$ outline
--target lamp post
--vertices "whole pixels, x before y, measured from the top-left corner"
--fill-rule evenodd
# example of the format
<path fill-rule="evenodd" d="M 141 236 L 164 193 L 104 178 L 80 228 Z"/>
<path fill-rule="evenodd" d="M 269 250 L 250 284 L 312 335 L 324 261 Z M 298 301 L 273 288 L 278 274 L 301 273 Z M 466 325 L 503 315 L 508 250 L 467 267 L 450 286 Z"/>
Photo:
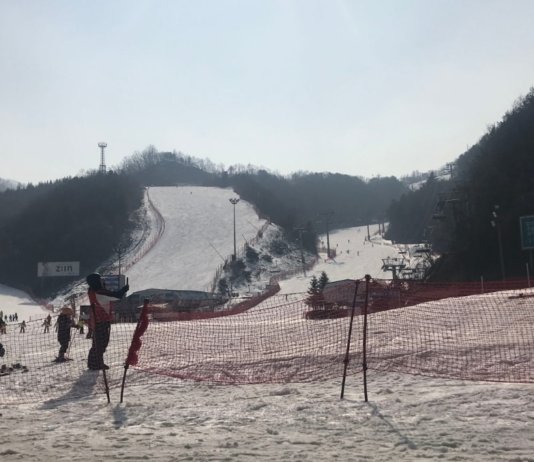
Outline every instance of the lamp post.
<path fill-rule="evenodd" d="M 332 216 L 333 216 L 334 212 L 332 211 L 326 211 L 328 212 L 323 212 L 322 214 L 325 218 L 326 227 L 327 247 L 327 258 L 330 259 L 331 257 L 330 245 L 329 234 L 329 221 Z"/>
<path fill-rule="evenodd" d="M 306 267 L 304 255 L 303 244 L 303 237 L 302 237 L 304 229 L 303 228 L 299 228 L 295 230 L 298 231 L 299 234 L 300 248 L 301 257 L 302 267 L 304 277 L 306 277 Z"/>
<path fill-rule="evenodd" d="M 236 223 L 235 206 L 239 201 L 241 199 L 237 198 L 230 198 L 229 200 L 230 202 L 233 206 L 233 233 L 234 251 L 232 257 L 232 261 L 236 261 Z"/>
<path fill-rule="evenodd" d="M 503 252 L 502 241 L 500 223 L 500 218 L 498 214 L 499 205 L 495 205 L 492 214 L 492 218 L 491 223 L 492 227 L 496 228 L 497 232 L 498 245 L 500 262 L 501 275 L 503 282 L 505 279 L 504 259 Z"/>

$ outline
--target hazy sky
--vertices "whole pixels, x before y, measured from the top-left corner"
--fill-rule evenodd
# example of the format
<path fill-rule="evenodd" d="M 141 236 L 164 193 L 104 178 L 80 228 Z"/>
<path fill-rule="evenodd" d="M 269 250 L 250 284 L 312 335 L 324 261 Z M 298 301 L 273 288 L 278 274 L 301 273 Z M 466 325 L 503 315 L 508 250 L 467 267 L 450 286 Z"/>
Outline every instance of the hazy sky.
<path fill-rule="evenodd" d="M 161 151 L 175 150 L 219 164 L 255 164 L 285 174 L 300 170 L 338 172 L 367 177 L 397 175 L 439 168 L 472 146 L 534 83 L 534 0 L 366 0 L 183 0 L 0 0 L 0 177 L 30 182 L 61 178 L 100 166 L 99 141 L 107 141 L 106 162 L 109 167 L 119 164 L 123 158 L 152 145 Z"/>

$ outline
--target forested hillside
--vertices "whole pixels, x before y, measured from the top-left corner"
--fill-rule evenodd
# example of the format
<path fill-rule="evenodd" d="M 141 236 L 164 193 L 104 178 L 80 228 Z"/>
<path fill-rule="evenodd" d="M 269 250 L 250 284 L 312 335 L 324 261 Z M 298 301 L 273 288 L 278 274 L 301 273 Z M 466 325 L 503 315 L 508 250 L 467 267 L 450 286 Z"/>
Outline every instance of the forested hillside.
<path fill-rule="evenodd" d="M 2 178 L 0 178 L 0 192 L 5 190 L 8 189 L 15 189 L 17 186 L 17 182 L 15 182 L 15 181 Z"/>
<path fill-rule="evenodd" d="M 386 211 L 392 200 L 398 197 L 408 189 L 405 184 L 393 177 L 367 179 L 335 173 L 312 173 L 300 172 L 287 177 L 252 166 L 233 166 L 225 169 L 210 162 L 175 153 L 158 153 L 152 146 L 143 151 L 125 160 L 122 169 L 146 185 L 161 185 L 192 184 L 233 188 L 240 197 L 254 205 L 261 216 L 283 227 L 291 239 L 295 239 L 300 229 L 304 230 L 303 238 L 305 247 L 309 250 L 315 250 L 316 236 L 329 230 L 361 224 L 383 222 L 386 217 Z"/>
<path fill-rule="evenodd" d="M 360 178 L 346 175 L 330 173 L 299 173 L 286 178 L 269 173 L 263 170 L 256 172 L 243 172 L 225 178 L 221 185 L 232 186 L 241 197 L 256 205 L 260 212 L 287 230 L 303 228 L 323 234 L 327 229 L 342 228 L 367 223 L 384 222 L 386 215 L 386 210 L 392 200 L 399 197 L 408 188 L 395 178 L 377 178 L 366 181 Z"/>
<path fill-rule="evenodd" d="M 135 212 L 141 205 L 142 187 L 127 175 L 109 173 L 104 175 L 94 174 L 83 177 L 69 178 L 57 181 L 0 193 L 0 282 L 39 295 L 52 292 L 66 283 L 65 278 L 47 278 L 46 284 L 37 278 L 37 263 L 53 261 L 80 261 L 82 274 L 94 271 L 105 259 L 109 258 L 135 224 Z"/>
<path fill-rule="evenodd" d="M 375 178 L 367 181 L 358 177 L 329 173 L 301 173 L 286 177 L 250 166 L 217 167 L 209 161 L 197 159 L 177 153 L 160 153 L 152 146 L 141 153 L 137 153 L 126 159 L 113 173 L 102 174 L 92 173 L 83 177 L 68 178 L 54 182 L 26 186 L 0 193 L 0 282 L 40 295 L 48 295 L 66 282 L 60 278 L 47 278 L 46 284 L 37 278 L 37 263 L 49 261 L 80 261 L 82 274 L 92 271 L 117 251 L 136 224 L 136 211 L 140 207 L 144 186 L 201 185 L 233 188 L 238 195 L 255 206 L 259 215 L 283 227 L 291 240 L 302 234 L 304 246 L 311 251 L 316 251 L 317 234 L 336 228 L 385 221 L 387 206 L 407 189 L 397 178 Z"/>
<path fill-rule="evenodd" d="M 407 193 L 393 203 L 388 212 L 390 227 L 387 237 L 402 242 L 418 242 L 424 237 L 444 254 L 431 277 L 442 279 L 478 279 L 482 277 L 495 279 L 524 276 L 531 256 L 529 252 L 522 249 L 519 223 L 520 217 L 534 214 L 534 88 L 529 94 L 517 101 L 501 121 L 490 127 L 478 143 L 461 155 L 454 164 L 451 180 L 439 181 L 432 177 L 420 190 Z M 532 260 L 529 265 L 532 273 Z M 502 245 L 502 254 L 498 249 Z"/>

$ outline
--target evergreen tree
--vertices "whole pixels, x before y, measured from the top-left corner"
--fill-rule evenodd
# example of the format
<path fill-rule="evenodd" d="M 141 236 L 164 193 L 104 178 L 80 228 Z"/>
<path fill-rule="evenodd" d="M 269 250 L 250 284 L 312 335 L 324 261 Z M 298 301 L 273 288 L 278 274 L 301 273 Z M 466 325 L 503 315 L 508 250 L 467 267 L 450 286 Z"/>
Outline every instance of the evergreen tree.
<path fill-rule="evenodd" d="M 322 271 L 320 277 L 318 281 L 318 288 L 320 292 L 321 293 L 322 293 L 326 285 L 329 281 L 329 279 L 326 273 L 327 272 Z"/>
<path fill-rule="evenodd" d="M 308 290 L 307 289 L 308 296 L 305 301 L 307 305 L 312 307 L 314 310 L 321 308 L 324 304 L 324 299 L 322 294 L 322 290 L 320 286 L 320 282 L 314 274 L 310 280 L 310 284 Z"/>
<path fill-rule="evenodd" d="M 307 293 L 312 296 L 318 295 L 320 292 L 319 286 L 319 282 L 316 276 L 314 274 L 310 280 L 310 284 L 308 288 Z"/>
<path fill-rule="evenodd" d="M 218 282 L 218 289 L 219 293 L 226 296 L 229 292 L 229 289 L 228 284 L 225 278 L 221 278 Z"/>
<path fill-rule="evenodd" d="M 259 256 L 257 251 L 253 248 L 247 244 L 245 248 L 245 253 L 247 262 L 251 263 L 255 263 L 259 260 Z"/>

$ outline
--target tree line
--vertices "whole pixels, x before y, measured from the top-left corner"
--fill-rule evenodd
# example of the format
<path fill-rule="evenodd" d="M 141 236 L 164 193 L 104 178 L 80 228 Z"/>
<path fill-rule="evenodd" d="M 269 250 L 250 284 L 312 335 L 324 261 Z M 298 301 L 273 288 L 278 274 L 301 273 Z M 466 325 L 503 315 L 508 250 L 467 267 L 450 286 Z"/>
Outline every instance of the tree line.
<path fill-rule="evenodd" d="M 424 238 L 442 255 L 429 277 L 433 279 L 466 280 L 513 278 L 526 276 L 527 263 L 532 274 L 532 252 L 522 248 L 520 225 L 520 217 L 534 215 L 534 110 L 534 88 L 527 95 L 517 100 L 499 122 L 491 126 L 478 142 L 458 157 L 452 165 L 450 178 L 444 181 L 431 176 L 419 190 L 408 192 L 393 201 L 388 211 L 390 225 L 387 237 L 400 242 L 420 242 Z"/>
<path fill-rule="evenodd" d="M 81 177 L 68 178 L 0 193 L 0 281 L 4 284 L 19 288 L 37 296 L 49 295 L 67 283 L 68 279 L 61 277 L 49 277 L 44 280 L 37 277 L 37 262 L 80 261 L 81 274 L 87 274 L 95 270 L 107 259 L 113 256 L 115 250 L 136 226 L 137 220 L 136 212 L 141 206 L 143 191 L 140 184 L 127 175 L 111 172 L 103 175 L 94 173 Z"/>

